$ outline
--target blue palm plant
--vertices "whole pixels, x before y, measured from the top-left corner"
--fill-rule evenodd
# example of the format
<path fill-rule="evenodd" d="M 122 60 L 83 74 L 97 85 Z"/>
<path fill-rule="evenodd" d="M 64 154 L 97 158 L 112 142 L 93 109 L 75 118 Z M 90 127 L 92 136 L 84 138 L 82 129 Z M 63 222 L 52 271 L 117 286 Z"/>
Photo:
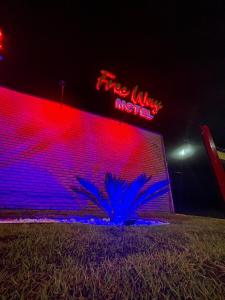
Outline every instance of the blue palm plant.
<path fill-rule="evenodd" d="M 127 221 L 135 216 L 138 208 L 155 198 L 163 194 L 168 191 L 168 180 L 164 180 L 157 182 L 143 190 L 144 185 L 150 181 L 151 177 L 144 174 L 140 175 L 130 183 L 110 173 L 106 173 L 104 182 L 105 188 L 106 193 L 101 192 L 96 185 L 89 181 L 83 178 L 76 176 L 77 180 L 80 184 L 81 187 L 72 187 L 73 191 L 91 201 L 106 213 L 112 223 L 121 224 L 126 224 Z"/>

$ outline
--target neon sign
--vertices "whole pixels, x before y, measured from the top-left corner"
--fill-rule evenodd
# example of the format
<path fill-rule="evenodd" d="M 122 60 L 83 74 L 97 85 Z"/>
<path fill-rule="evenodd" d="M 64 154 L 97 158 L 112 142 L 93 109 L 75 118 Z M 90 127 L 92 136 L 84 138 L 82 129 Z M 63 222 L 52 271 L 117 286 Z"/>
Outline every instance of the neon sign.
<path fill-rule="evenodd" d="M 101 87 L 104 86 L 105 91 L 110 91 L 114 93 L 117 97 L 115 101 L 115 107 L 116 109 L 137 115 L 148 120 L 152 120 L 154 117 L 162 107 L 161 102 L 150 97 L 149 98 L 148 92 L 139 91 L 139 87 L 136 85 L 133 89 L 129 89 L 126 87 L 115 81 L 116 77 L 117 76 L 109 72 L 101 69 L 101 75 L 98 77 L 96 87 L 97 90 L 100 90 Z"/>

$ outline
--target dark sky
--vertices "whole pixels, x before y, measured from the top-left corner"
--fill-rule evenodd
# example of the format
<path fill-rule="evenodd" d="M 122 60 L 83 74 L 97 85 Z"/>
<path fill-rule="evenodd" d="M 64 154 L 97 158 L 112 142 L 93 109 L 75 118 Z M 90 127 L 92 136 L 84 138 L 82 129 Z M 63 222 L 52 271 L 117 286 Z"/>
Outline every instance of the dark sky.
<path fill-rule="evenodd" d="M 0 10 L 0 24 L 5 32 L 6 38 L 5 61 L 1 62 L 0 75 L 1 84 L 22 91 L 48 98 L 59 99 L 58 80 L 63 79 L 67 82 L 65 102 L 84 109 L 115 118 L 143 127 L 161 132 L 164 136 L 170 168 L 172 175 L 180 165 L 170 158 L 170 152 L 187 140 L 195 144 L 200 144 L 199 124 L 208 124 L 212 131 L 217 145 L 225 148 L 225 1 L 195 1 L 195 5 L 190 5 L 188 1 L 135 1 L 135 5 L 128 1 L 102 1 L 74 1 L 48 2 L 37 1 L 33 3 L 20 1 L 4 1 Z M 113 110 L 112 99 L 104 94 L 95 92 L 96 79 L 101 69 L 106 69 L 115 73 L 121 81 L 129 86 L 139 84 L 143 90 L 148 90 L 154 98 L 162 100 L 164 107 L 152 123 L 147 123 L 132 116 L 126 116 Z M 191 178 L 196 171 L 196 161 L 203 156 L 202 150 L 187 164 Z"/>

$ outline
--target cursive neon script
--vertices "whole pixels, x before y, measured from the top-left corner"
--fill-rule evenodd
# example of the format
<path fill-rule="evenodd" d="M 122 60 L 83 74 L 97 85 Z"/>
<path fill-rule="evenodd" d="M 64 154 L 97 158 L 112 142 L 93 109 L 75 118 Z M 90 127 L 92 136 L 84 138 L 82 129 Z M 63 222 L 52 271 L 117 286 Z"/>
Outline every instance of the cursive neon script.
<path fill-rule="evenodd" d="M 133 88 L 132 89 L 128 89 L 128 88 L 115 81 L 116 77 L 114 74 L 105 70 L 101 70 L 101 75 L 98 77 L 96 87 L 97 90 L 100 90 L 101 87 L 104 86 L 105 91 L 112 91 L 113 93 L 121 98 L 128 98 L 128 101 L 132 102 L 135 105 L 139 105 L 143 107 L 147 107 L 151 110 L 151 115 L 156 115 L 161 108 L 163 107 L 161 102 L 152 98 L 148 96 L 148 92 L 145 92 L 139 91 L 139 87 L 137 85 Z"/>

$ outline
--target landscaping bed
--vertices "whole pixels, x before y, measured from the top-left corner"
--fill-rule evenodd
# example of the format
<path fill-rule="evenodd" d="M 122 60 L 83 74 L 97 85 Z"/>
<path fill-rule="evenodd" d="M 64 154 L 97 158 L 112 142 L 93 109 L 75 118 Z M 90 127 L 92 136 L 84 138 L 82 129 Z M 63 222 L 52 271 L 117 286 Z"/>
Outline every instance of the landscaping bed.
<path fill-rule="evenodd" d="M 150 227 L 131 227 L 127 226 L 111 227 L 77 224 L 0 224 L 0 296 L 4 299 L 136 299 L 225 299 L 225 220 L 209 218 L 178 215 L 155 215 L 156 219 L 168 221 L 170 225 Z M 43 212 L 27 212 L 26 217 L 34 216 L 43 216 Z M 7 216 L 13 216 L 13 212 L 8 212 Z M 2 212 L 0 219 L 7 215 Z M 54 212 L 49 212 L 49 215 L 54 216 Z"/>

